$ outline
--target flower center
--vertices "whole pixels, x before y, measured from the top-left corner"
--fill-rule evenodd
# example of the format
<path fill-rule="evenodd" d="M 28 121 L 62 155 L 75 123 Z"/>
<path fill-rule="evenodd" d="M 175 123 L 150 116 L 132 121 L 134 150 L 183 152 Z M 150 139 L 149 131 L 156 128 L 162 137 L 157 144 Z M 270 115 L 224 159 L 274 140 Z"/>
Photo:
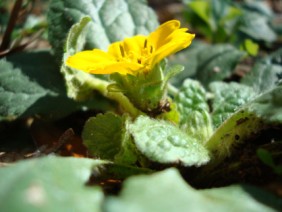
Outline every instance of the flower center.
<path fill-rule="evenodd" d="M 144 41 L 143 47 L 142 45 L 139 49 L 139 50 L 134 49 L 130 49 L 126 51 L 123 45 L 121 43 L 119 46 L 120 54 L 121 56 L 122 57 L 117 60 L 118 62 L 125 61 L 123 62 L 137 63 L 143 67 L 146 70 L 150 68 L 149 60 L 152 56 L 154 49 L 152 45 L 151 46 L 146 38 Z"/>

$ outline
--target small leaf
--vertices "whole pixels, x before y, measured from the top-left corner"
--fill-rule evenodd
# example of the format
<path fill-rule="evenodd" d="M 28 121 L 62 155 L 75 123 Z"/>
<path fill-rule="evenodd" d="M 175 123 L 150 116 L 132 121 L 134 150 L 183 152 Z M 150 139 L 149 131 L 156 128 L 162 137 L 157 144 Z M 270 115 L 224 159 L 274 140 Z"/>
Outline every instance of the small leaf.
<path fill-rule="evenodd" d="M 176 75 L 180 73 L 184 70 L 184 66 L 180 65 L 175 65 L 177 64 L 173 65 L 167 68 L 164 79 L 163 80 L 164 84 L 166 85 L 169 79 L 173 78 Z"/>
<path fill-rule="evenodd" d="M 155 120 L 144 116 L 140 116 L 134 123 L 129 126 L 129 130 L 133 137 L 138 150 L 148 158 L 152 161 L 162 163 L 179 163 L 185 166 L 199 166 L 204 164 L 209 161 L 209 157 L 208 153 L 204 147 L 193 138 L 189 137 L 180 130 L 175 126 L 167 122 L 160 120 Z"/>
<path fill-rule="evenodd" d="M 94 76 L 86 73 L 67 66 L 65 64 L 65 60 L 70 56 L 82 50 L 86 41 L 86 34 L 87 30 L 86 25 L 92 20 L 87 16 L 81 19 L 79 23 L 73 25 L 70 30 L 67 37 L 65 50 L 64 57 L 64 61 L 61 68 L 61 72 L 63 73 L 66 83 L 67 91 L 67 95 L 72 98 L 78 101 L 86 100 L 92 98 L 94 94 L 93 87 L 92 89 L 92 84 L 96 84 L 100 83 L 106 86 L 107 82 L 94 77 Z"/>
<path fill-rule="evenodd" d="M 214 82 L 210 84 L 210 89 L 214 96 L 212 104 L 213 112 L 213 117 L 212 117 L 215 127 L 218 127 L 240 107 L 250 101 L 255 96 L 255 92 L 254 91 L 251 87 L 237 83 L 234 82 L 230 83 L 218 82 Z"/>
<path fill-rule="evenodd" d="M 128 125 L 128 122 L 125 117 L 121 117 L 112 113 L 108 113 L 104 114 L 100 114 L 95 117 L 90 118 L 86 123 L 84 127 L 82 135 L 83 141 L 85 145 L 93 156 L 114 161 L 120 163 L 130 164 L 135 163 L 137 159 L 137 155 L 135 153 L 135 148 L 134 144 L 131 139 L 131 138 L 126 129 L 126 125 Z"/>
<path fill-rule="evenodd" d="M 85 145 L 93 156 L 105 159 L 113 160 L 115 155 L 119 152 L 120 148 L 120 143 L 122 135 L 121 136 L 122 126 L 122 118 L 112 113 L 107 113 L 105 114 L 99 114 L 95 117 L 90 118 L 86 123 L 83 130 L 82 135 L 83 141 Z"/>
<path fill-rule="evenodd" d="M 180 113 L 180 128 L 190 137 L 194 138 L 197 142 L 201 143 L 205 143 L 209 138 L 212 134 L 213 130 L 211 118 L 209 114 L 209 107 L 207 103 L 206 94 L 205 90 L 199 82 L 194 80 L 187 79 L 184 82 L 178 93 L 175 97 L 175 101 L 178 109 Z"/>
<path fill-rule="evenodd" d="M 258 44 L 254 42 L 250 39 L 246 39 L 244 42 L 243 48 L 247 51 L 248 54 L 252 56 L 256 56 L 258 54 L 259 46 Z"/>
<path fill-rule="evenodd" d="M 223 80 L 231 75 L 234 68 L 242 57 L 243 57 L 245 53 L 236 49 L 236 48 L 230 45 L 224 44 L 220 44 L 214 45 L 208 47 L 204 49 L 199 53 L 198 62 L 198 66 L 197 71 L 196 78 L 204 84 L 207 87 L 210 82 Z"/>
<path fill-rule="evenodd" d="M 77 52 L 82 50 L 86 41 L 86 29 L 87 24 L 91 21 L 91 18 L 88 16 L 83 16 L 80 21 L 72 26 L 68 34 L 66 41 L 65 48 L 65 52 L 69 53 L 69 55 L 71 55 Z"/>
<path fill-rule="evenodd" d="M 46 158 L 36 159 L 20 162 L 10 166 L 6 167 L 0 169 L 0 174 L 2 178 L 0 185 L 0 198 L 1 196 L 0 206 L 1 210 L 6 211 L 99 211 L 103 200 L 103 192 L 97 187 L 87 187 L 86 184 L 94 168 L 106 163 L 99 160 L 71 158 L 45 157 Z"/>
<path fill-rule="evenodd" d="M 227 187 L 202 190 L 197 190 L 193 188 L 185 182 L 177 170 L 173 168 L 147 176 L 145 175 L 131 177 L 124 182 L 122 192 L 117 196 L 113 196 L 107 197 L 103 207 L 105 211 L 112 212 L 147 211 L 161 212 L 166 211 L 214 211 L 223 212 L 232 210 L 233 211 L 246 211 L 259 212 L 274 211 L 274 208 L 278 210 L 281 205 L 281 200 L 273 195 L 251 186 L 237 185 Z M 269 198 L 273 201 L 268 201 Z"/>

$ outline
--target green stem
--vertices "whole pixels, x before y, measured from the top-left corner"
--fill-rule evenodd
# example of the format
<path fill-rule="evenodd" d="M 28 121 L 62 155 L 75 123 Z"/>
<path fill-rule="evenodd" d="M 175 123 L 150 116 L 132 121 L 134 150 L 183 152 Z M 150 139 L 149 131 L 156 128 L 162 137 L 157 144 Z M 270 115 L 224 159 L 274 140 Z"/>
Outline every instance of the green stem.
<path fill-rule="evenodd" d="M 129 100 L 127 97 L 120 92 L 109 92 L 107 89 L 107 88 L 110 83 L 104 80 L 103 80 L 96 78 L 92 78 L 92 79 L 88 81 L 88 82 L 94 90 L 96 90 L 100 92 L 103 96 L 107 98 L 115 101 L 119 103 L 119 104 L 122 108 L 124 110 L 127 112 L 134 118 L 143 113 L 135 107 Z"/>
<path fill-rule="evenodd" d="M 174 96 L 178 94 L 179 93 L 179 89 L 172 85 L 173 84 L 168 83 L 167 85 L 168 93 Z"/>

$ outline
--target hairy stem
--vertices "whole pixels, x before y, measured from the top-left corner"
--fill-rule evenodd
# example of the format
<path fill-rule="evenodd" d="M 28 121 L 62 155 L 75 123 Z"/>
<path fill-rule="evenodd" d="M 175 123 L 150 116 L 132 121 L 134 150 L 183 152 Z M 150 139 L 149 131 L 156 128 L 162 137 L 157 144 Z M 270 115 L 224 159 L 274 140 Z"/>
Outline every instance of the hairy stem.
<path fill-rule="evenodd" d="M 90 80 L 92 81 L 88 83 L 92 85 L 91 86 L 92 88 L 98 91 L 104 96 L 109 99 L 113 100 L 119 103 L 123 110 L 127 112 L 134 118 L 143 113 L 135 107 L 134 106 L 129 100 L 129 99 L 120 92 L 109 92 L 107 89 L 107 88 L 110 83 L 104 80 L 98 79 L 99 78 L 95 78 Z"/>

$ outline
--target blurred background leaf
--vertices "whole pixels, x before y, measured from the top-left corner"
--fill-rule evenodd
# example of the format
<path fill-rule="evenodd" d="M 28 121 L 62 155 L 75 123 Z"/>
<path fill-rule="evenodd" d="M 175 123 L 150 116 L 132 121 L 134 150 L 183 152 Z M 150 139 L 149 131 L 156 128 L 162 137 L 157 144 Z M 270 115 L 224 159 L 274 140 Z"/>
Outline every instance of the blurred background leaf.
<path fill-rule="evenodd" d="M 94 169 L 106 162 L 98 160 L 71 158 L 47 157 L 46 158 L 36 159 L 21 162 L 9 167 L 0 168 L 0 175 L 6 179 L 0 182 L 0 195 L 1 199 L 0 204 L 1 209 L 7 211 L 67 211 L 65 210 L 100 211 L 100 210 L 104 196 L 100 188 L 96 187 L 88 187 L 85 185 Z"/>
<path fill-rule="evenodd" d="M 62 58 L 64 45 L 67 33 L 71 26 L 79 21 L 84 16 L 91 16 L 92 21 L 89 25 L 85 49 L 99 48 L 105 50 L 110 43 L 138 34 L 147 34 L 155 29 L 158 25 L 157 17 L 154 13 L 146 4 L 144 0 L 124 0 L 108 1 L 92 0 L 94 1 L 82 0 L 79 4 L 71 0 L 67 0 L 63 1 L 59 0 L 53 0 L 50 2 L 48 15 L 49 31 L 48 38 L 58 58 Z"/>
<path fill-rule="evenodd" d="M 124 182 L 124 186 L 121 192 L 118 196 L 108 196 L 103 207 L 107 211 L 123 212 L 136 211 L 153 211 L 157 212 L 168 211 L 208 211 L 212 210 L 221 211 L 226 211 L 230 210 L 237 211 L 249 211 L 258 212 L 273 211 L 281 209 L 281 200 L 273 195 L 251 186 L 243 185 L 235 185 L 222 188 L 217 188 L 201 190 L 196 190 L 187 184 L 176 169 L 168 169 L 149 176 L 144 175 L 131 177 Z"/>

